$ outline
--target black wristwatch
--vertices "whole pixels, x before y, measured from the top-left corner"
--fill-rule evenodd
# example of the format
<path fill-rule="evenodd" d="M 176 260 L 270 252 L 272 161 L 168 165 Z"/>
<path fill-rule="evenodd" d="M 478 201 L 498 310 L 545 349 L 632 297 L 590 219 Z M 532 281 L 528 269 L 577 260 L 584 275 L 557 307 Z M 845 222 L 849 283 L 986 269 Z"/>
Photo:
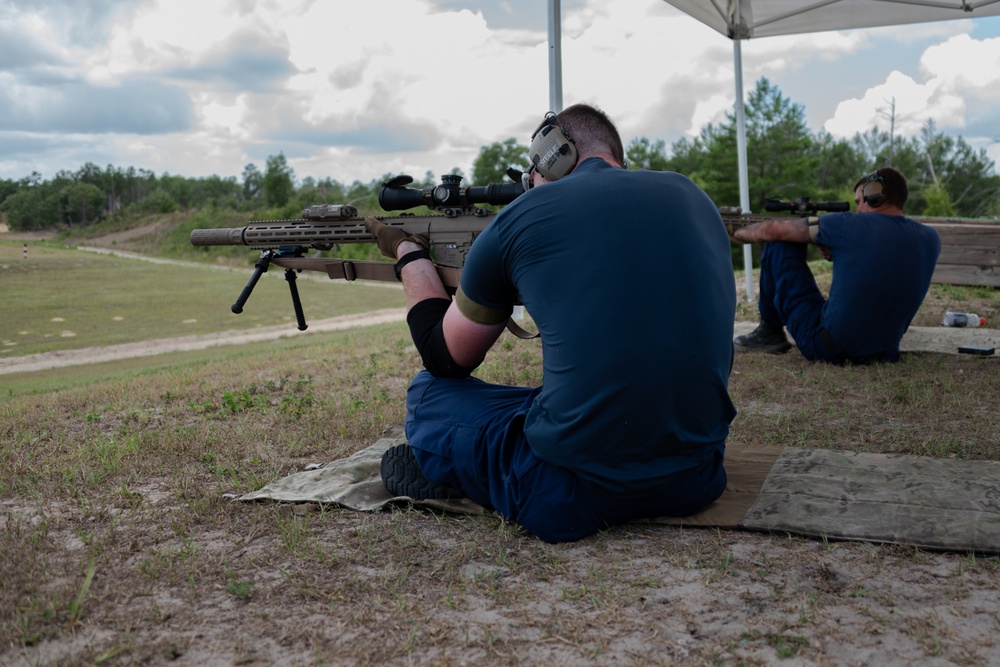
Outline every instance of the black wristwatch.
<path fill-rule="evenodd" d="M 399 258 L 397 262 L 394 266 L 395 275 L 398 281 L 402 281 L 401 274 L 402 268 L 411 262 L 420 259 L 426 259 L 430 260 L 429 252 L 425 249 L 420 249 L 408 253 Z"/>

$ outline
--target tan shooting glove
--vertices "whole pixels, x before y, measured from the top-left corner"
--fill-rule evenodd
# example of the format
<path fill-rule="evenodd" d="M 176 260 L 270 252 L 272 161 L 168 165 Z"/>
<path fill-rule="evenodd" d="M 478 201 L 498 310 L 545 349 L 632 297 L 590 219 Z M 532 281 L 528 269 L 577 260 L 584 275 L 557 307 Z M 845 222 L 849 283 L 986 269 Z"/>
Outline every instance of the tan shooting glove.
<path fill-rule="evenodd" d="M 735 245 L 742 245 L 746 243 L 745 241 L 742 241 L 736 238 L 735 231 L 740 227 L 733 223 L 724 221 L 724 224 L 732 244 Z"/>
<path fill-rule="evenodd" d="M 375 236 L 379 250 L 383 255 L 392 259 L 397 259 L 396 251 L 399 244 L 404 241 L 410 241 L 419 245 L 426 250 L 429 250 L 429 242 L 425 237 L 417 235 L 409 235 L 402 229 L 386 225 L 374 217 L 367 217 L 364 222 L 368 230 Z"/>

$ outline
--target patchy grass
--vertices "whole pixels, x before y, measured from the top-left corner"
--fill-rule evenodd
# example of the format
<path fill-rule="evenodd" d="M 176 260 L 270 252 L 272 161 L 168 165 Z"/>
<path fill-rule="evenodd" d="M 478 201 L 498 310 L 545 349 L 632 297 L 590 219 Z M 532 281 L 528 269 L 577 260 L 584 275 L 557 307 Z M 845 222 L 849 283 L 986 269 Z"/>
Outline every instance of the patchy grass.
<path fill-rule="evenodd" d="M 320 336 L 292 344 L 247 346 L 240 353 L 163 365 L 144 373 L 96 381 L 89 386 L 12 399 L 0 407 L 0 621 L 0 664 L 303 664 L 608 664 L 765 665 L 793 659 L 805 664 L 939 662 L 983 665 L 995 651 L 999 560 L 868 544 L 840 544 L 775 535 L 637 525 L 620 527 L 574 544 L 547 545 L 492 517 L 438 515 L 398 509 L 372 515 L 333 508 L 234 503 L 223 495 L 249 491 L 313 462 L 329 462 L 365 447 L 404 416 L 404 391 L 420 364 L 403 323 Z M 898 365 L 840 368 L 807 363 L 799 355 L 740 355 L 736 358 L 731 391 L 739 410 L 730 442 L 756 442 L 998 460 L 998 361 L 955 355 L 907 354 Z M 538 381 L 539 345 L 504 337 L 478 375 L 490 381 Z"/>
<path fill-rule="evenodd" d="M 238 269 L 198 264 L 176 266 L 81 251 L 51 243 L 31 244 L 28 259 L 22 258 L 20 245 L 0 240 L 0 282 L 3 286 L 4 314 L 0 321 L 0 356 L 7 358 L 32 354 L 284 324 L 295 331 L 294 312 L 282 269 L 274 267 L 261 279 L 241 314 L 235 316 L 230 309 L 252 275 L 252 266 Z M 335 282 L 315 272 L 301 275 L 297 282 L 307 321 L 405 305 L 402 290 L 384 285 Z"/>

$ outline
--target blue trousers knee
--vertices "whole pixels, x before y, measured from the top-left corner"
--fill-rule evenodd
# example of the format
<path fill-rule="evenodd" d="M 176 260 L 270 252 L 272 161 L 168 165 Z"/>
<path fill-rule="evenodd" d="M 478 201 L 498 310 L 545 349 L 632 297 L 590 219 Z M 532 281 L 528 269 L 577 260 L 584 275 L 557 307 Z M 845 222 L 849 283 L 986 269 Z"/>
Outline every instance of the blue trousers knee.
<path fill-rule="evenodd" d="M 822 315 L 825 299 L 818 287 L 813 274 L 807 263 L 807 244 L 784 242 L 767 242 L 761 255 L 759 308 L 762 322 L 786 326 L 800 351 L 807 359 L 839 363 L 845 358 L 829 347 L 822 334 Z"/>
<path fill-rule="evenodd" d="M 535 455 L 523 432 L 524 418 L 540 389 L 493 385 L 474 378 L 456 379 L 436 378 L 424 370 L 416 376 L 407 393 L 406 436 L 423 473 L 430 481 L 460 487 L 470 499 L 516 523 L 546 542 L 572 541 L 633 519 L 660 516 L 683 516 L 695 513 L 718 498 L 727 486 L 723 460 L 724 447 L 720 446 L 710 464 L 697 471 L 685 473 L 665 481 L 662 491 L 652 497 L 628 498 L 611 497 L 592 488 L 570 470 L 547 463 Z"/>

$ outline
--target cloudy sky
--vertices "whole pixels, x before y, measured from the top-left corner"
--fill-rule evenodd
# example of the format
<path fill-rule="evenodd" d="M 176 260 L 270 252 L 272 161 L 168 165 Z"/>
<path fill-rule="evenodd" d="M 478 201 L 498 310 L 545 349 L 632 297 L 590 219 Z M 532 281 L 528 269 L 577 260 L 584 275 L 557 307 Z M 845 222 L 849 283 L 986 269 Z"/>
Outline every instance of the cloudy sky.
<path fill-rule="evenodd" d="M 0 0 L 0 178 L 19 179 L 36 171 L 46 178 L 89 162 L 185 176 L 241 176 L 244 166 L 283 152 L 297 176 L 368 182 L 386 174 L 439 175 L 457 167 L 467 173 L 482 146 L 514 136 L 524 144 L 550 103 L 545 1 L 538 0 Z M 928 118 L 1000 161 L 1000 18 L 755 39 L 743 43 L 744 86 L 748 92 L 763 75 L 804 108 L 810 128 L 848 137 L 876 126 L 888 130 L 890 102 L 895 101 L 896 133 L 914 137 Z M 563 103 L 590 102 L 602 107 L 616 121 L 626 142 L 641 135 L 668 143 L 696 135 L 705 124 L 722 121 L 734 102 L 733 43 L 660 0 L 562 0 Z"/>

